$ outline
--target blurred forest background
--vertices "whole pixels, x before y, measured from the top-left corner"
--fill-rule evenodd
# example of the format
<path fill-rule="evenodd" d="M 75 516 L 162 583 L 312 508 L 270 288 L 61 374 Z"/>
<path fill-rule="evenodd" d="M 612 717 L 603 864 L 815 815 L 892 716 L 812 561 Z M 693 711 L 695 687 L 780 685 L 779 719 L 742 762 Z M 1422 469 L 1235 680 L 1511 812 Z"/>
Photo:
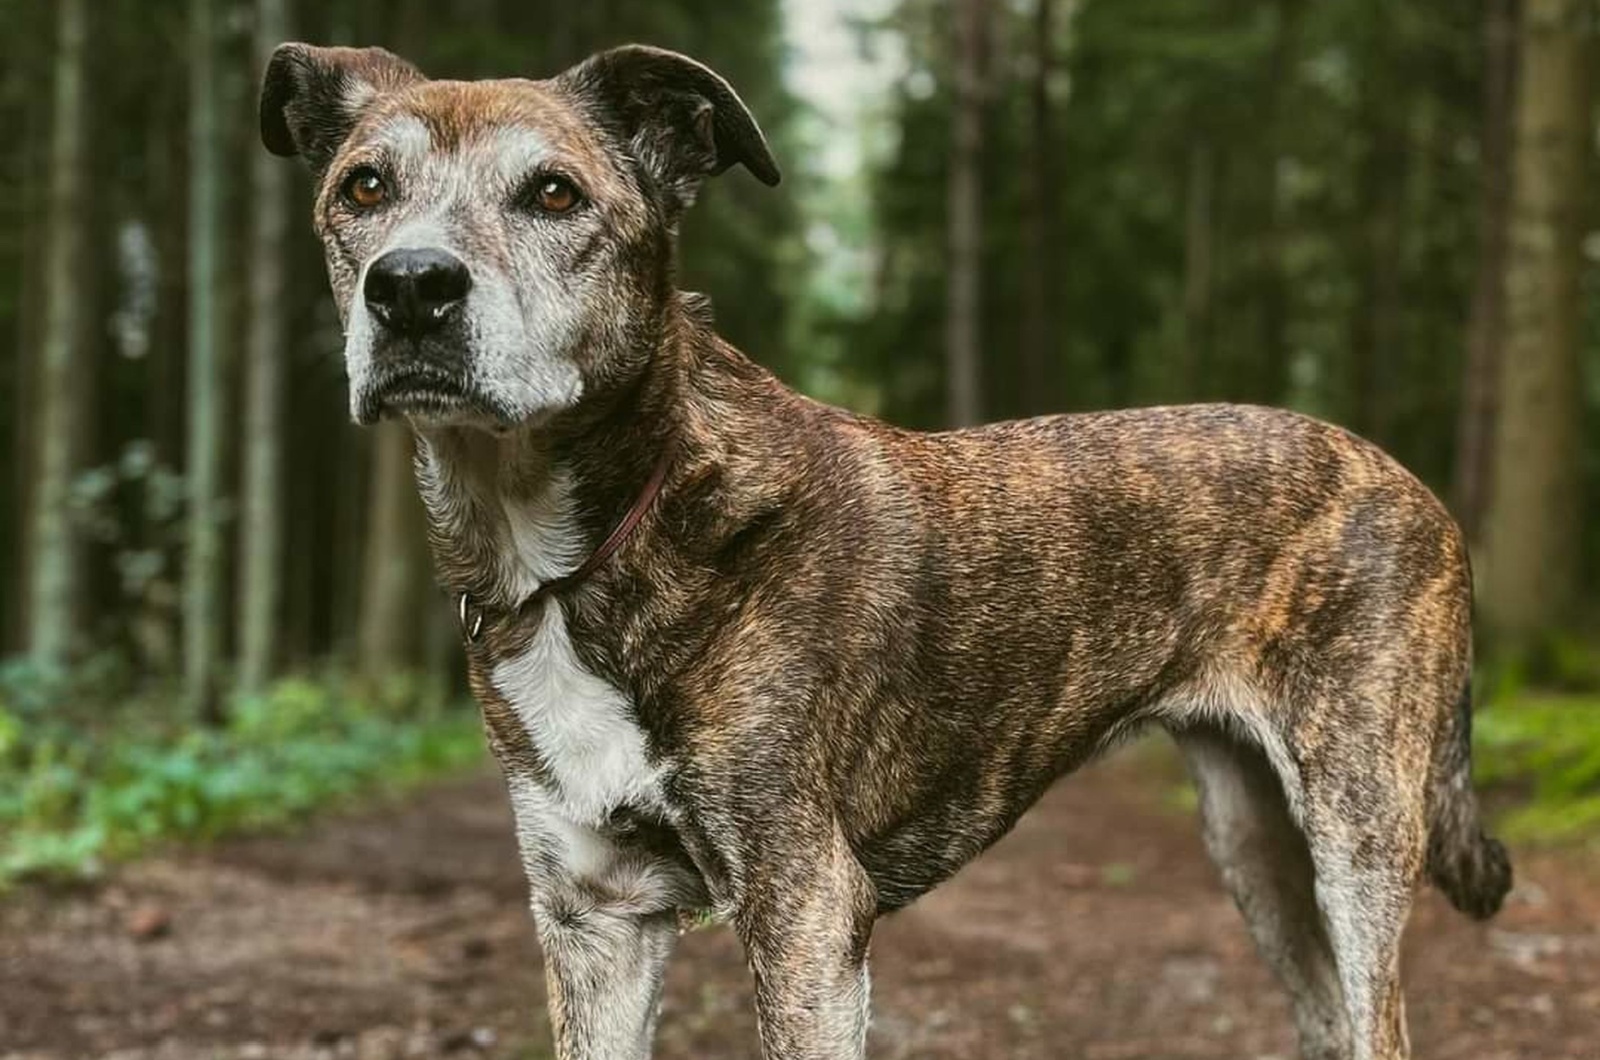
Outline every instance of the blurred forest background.
<path fill-rule="evenodd" d="M 1448 501 L 1474 540 L 1483 644 L 1500 702 L 1484 726 L 1485 768 L 1559 801 L 1562 831 L 1600 825 L 1600 644 L 1593 605 L 1600 529 L 1600 338 L 1594 70 L 1596 11 L 1591 0 L 893 0 L 786 5 L 777 0 L 318 0 L 0 0 L 0 331 L 13 351 L 0 362 L 0 657 L 0 880 L 39 871 L 82 871 L 158 838 L 273 824 L 375 780 L 427 776 L 476 758 L 475 719 L 457 707 L 457 632 L 428 570 L 403 427 L 360 432 L 347 422 L 338 325 L 310 224 L 305 174 L 260 149 L 254 107 L 263 55 L 281 39 L 387 45 L 437 76 L 550 75 L 602 46 L 638 39 L 690 52 L 730 78 L 763 124 L 788 179 L 773 192 L 738 172 L 708 186 L 684 227 L 683 285 L 712 295 L 721 331 L 798 388 L 918 428 L 1157 401 L 1238 400 L 1289 406 L 1344 424 L 1384 445 Z M 837 80 L 805 39 L 822 19 L 850 42 Z"/>

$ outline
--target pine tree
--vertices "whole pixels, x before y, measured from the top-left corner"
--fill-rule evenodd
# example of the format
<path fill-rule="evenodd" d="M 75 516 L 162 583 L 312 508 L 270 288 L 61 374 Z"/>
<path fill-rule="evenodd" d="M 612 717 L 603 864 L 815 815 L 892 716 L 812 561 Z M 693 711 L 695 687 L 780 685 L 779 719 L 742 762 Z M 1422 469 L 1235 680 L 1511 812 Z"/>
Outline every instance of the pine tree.
<path fill-rule="evenodd" d="M 76 534 L 71 511 L 71 488 L 78 457 L 78 438 L 82 429 L 79 379 L 83 333 L 76 298 L 80 281 L 85 237 L 84 181 L 87 29 L 85 0 L 62 0 L 58 7 L 45 271 L 45 318 L 40 346 L 35 423 L 38 441 L 33 486 L 28 594 L 28 649 L 36 665 L 53 670 L 66 664 L 72 646 L 77 585 Z"/>
<path fill-rule="evenodd" d="M 978 423 L 983 413 L 980 364 L 982 301 L 984 116 L 991 16 L 989 0 L 956 0 L 955 37 L 957 98 L 953 117 L 949 187 L 949 284 L 946 347 L 947 369 L 947 420 L 953 427 Z"/>
<path fill-rule="evenodd" d="M 187 463 L 188 506 L 184 590 L 184 645 L 186 701 L 193 715 L 211 723 L 220 719 L 218 677 L 222 640 L 221 580 L 223 555 L 219 510 L 221 438 L 221 380 L 217 325 L 221 236 L 219 107 L 213 0 L 191 0 L 189 34 L 190 91 L 189 100 L 189 279 Z"/>
<path fill-rule="evenodd" d="M 1485 619 L 1511 645 L 1527 645 L 1571 617 L 1578 586 L 1580 416 L 1582 411 L 1579 360 L 1580 293 L 1578 279 L 1592 135 L 1591 123 L 1589 5 L 1580 0 L 1526 0 L 1522 19 L 1508 256 L 1506 266 L 1506 346 L 1502 363 L 1491 503 L 1480 570 Z"/>
<path fill-rule="evenodd" d="M 246 392 L 244 489 L 239 541 L 242 575 L 239 596 L 239 690 L 248 693 L 258 692 L 270 677 L 276 659 L 283 569 L 282 411 L 286 355 L 285 319 L 288 167 L 265 151 L 256 151 L 251 166 L 252 247 L 249 298 L 248 366 Z M 256 0 L 255 52 L 260 62 L 286 37 L 285 0 Z"/>

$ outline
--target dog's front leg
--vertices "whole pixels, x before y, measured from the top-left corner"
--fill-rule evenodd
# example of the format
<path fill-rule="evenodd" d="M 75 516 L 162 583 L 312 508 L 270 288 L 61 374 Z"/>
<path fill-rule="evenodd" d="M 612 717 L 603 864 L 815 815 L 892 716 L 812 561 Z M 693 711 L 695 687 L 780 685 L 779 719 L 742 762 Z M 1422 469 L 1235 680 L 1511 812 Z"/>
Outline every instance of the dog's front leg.
<path fill-rule="evenodd" d="M 551 1021 L 558 1060 L 644 1060 L 650 1056 L 665 964 L 677 934 L 677 919 L 670 913 L 613 912 L 572 901 L 567 895 L 534 893 L 533 908 L 544 958 Z"/>
<path fill-rule="evenodd" d="M 777 829 L 782 843 L 766 843 L 759 854 L 760 878 L 747 886 L 734 919 L 755 978 L 757 1011 L 764 1054 L 767 1060 L 857 1060 L 864 1056 L 868 1013 L 867 948 L 876 911 L 875 888 L 836 829 L 831 835 L 808 838 L 804 830 Z"/>

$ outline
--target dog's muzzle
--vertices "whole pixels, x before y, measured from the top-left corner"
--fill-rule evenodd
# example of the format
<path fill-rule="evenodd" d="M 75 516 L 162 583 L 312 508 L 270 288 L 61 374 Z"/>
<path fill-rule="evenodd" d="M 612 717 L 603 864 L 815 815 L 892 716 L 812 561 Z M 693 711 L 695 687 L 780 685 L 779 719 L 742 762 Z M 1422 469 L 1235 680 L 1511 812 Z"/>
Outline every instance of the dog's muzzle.
<path fill-rule="evenodd" d="M 469 365 L 466 302 L 472 288 L 471 274 L 464 262 L 448 251 L 432 248 L 401 248 L 384 253 L 368 267 L 361 293 L 374 326 L 370 363 L 356 392 L 355 408 L 357 421 L 372 424 L 387 414 L 411 414 L 449 420 L 463 415 L 500 421 L 508 419 L 506 412 L 472 385 Z"/>

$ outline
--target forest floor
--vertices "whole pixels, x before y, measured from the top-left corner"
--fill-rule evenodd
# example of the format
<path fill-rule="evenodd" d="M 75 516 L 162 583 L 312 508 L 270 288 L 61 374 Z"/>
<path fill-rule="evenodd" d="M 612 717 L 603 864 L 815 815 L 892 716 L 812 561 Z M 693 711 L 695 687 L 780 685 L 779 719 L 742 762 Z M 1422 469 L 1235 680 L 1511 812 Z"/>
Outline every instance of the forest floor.
<path fill-rule="evenodd" d="M 206 851 L 151 858 L 121 870 L 97 887 L 64 894 L 23 891 L 0 902 L 0 1058 L 7 1060 L 271 1060 L 440 1058 L 542 1060 L 550 1055 L 539 960 L 502 789 L 494 777 L 482 776 L 425 789 L 400 801 L 323 821 L 295 835 L 228 842 Z M 948 884 L 879 926 L 873 942 L 874 1058 L 1137 1060 L 1294 1057 L 1287 1007 L 1204 856 L 1191 813 L 1179 807 L 1171 763 L 1145 750 L 1123 755 L 1058 785 L 1006 840 Z M 1593 851 L 1519 851 L 1517 889 L 1504 913 L 1490 925 L 1471 924 L 1432 892 L 1421 896 L 1407 940 L 1408 1002 L 1416 1056 L 1493 1060 L 1593 1060 L 1600 1055 L 1600 860 Z M 669 976 L 658 1057 L 718 1059 L 756 1055 L 750 983 L 733 934 L 719 927 L 684 937 Z"/>

